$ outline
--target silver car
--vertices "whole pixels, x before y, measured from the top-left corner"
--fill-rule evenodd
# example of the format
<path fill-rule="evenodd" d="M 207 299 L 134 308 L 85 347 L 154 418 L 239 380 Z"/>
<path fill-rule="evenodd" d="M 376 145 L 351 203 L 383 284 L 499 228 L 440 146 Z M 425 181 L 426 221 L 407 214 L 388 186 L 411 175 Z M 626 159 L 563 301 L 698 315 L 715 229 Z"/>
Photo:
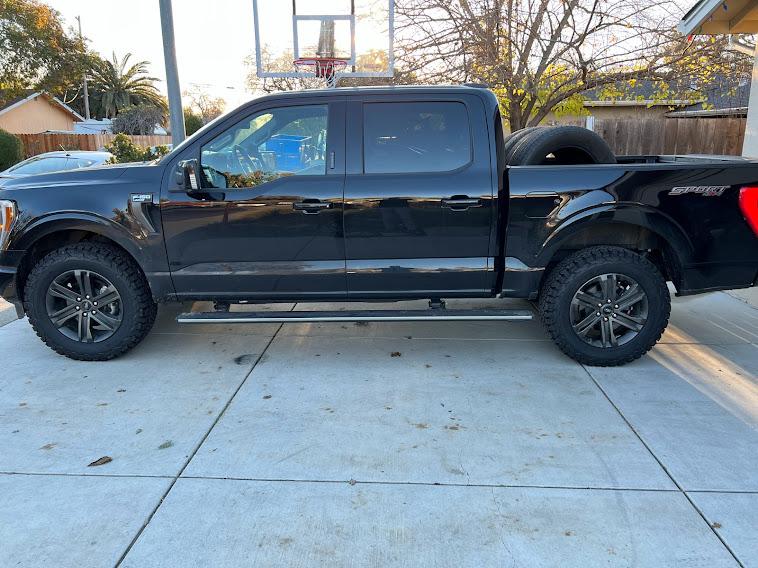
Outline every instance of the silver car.
<path fill-rule="evenodd" d="M 105 164 L 114 155 L 105 151 L 56 151 L 37 155 L 20 162 L 0 173 L 0 185 L 4 184 L 4 180 L 51 172 L 86 168 Z"/>

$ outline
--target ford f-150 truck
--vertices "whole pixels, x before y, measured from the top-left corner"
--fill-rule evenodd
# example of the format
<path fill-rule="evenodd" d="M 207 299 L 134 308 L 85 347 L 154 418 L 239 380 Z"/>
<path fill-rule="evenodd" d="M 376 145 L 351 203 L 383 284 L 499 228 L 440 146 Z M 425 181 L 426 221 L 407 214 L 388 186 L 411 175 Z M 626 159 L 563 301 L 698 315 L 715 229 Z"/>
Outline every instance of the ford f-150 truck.
<path fill-rule="evenodd" d="M 445 298 L 523 298 L 534 301 L 548 334 L 566 354 L 587 365 L 620 365 L 645 354 L 663 334 L 670 314 L 669 281 L 680 295 L 753 286 L 758 272 L 758 164 L 739 158 L 695 156 L 615 157 L 598 135 L 578 127 L 534 128 L 504 136 L 498 101 L 491 91 L 475 86 L 341 89 L 277 94 L 257 99 L 207 125 L 159 161 L 39 175 L 8 181 L 0 190 L 0 293 L 27 317 L 41 339 L 57 352 L 76 359 L 105 361 L 134 347 L 151 329 L 159 302 L 197 300 L 215 301 L 215 311 L 179 315 L 182 323 L 281 321 L 509 320 L 531 318 L 532 309 L 446 310 Z M 240 311 L 228 309 L 234 303 L 390 301 L 428 298 L 430 310 Z"/>

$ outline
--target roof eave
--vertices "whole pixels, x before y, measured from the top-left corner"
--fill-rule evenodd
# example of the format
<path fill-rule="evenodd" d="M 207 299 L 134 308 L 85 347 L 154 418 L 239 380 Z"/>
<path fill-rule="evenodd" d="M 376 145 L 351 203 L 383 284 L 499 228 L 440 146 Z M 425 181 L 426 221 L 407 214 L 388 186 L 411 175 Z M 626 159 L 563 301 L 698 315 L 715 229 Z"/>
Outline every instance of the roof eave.
<path fill-rule="evenodd" d="M 716 10 L 723 2 L 723 0 L 701 0 L 691 8 L 678 24 L 677 28 L 679 32 L 686 36 L 688 36 L 696 31 Z"/>
<path fill-rule="evenodd" d="M 43 90 L 41 91 L 37 91 L 22 99 L 0 110 L 0 115 L 1 115 L 30 101 L 39 96 L 44 96 L 75 117 L 79 121 L 84 121 L 85 119 L 69 106 L 64 103 L 59 99 Z"/>

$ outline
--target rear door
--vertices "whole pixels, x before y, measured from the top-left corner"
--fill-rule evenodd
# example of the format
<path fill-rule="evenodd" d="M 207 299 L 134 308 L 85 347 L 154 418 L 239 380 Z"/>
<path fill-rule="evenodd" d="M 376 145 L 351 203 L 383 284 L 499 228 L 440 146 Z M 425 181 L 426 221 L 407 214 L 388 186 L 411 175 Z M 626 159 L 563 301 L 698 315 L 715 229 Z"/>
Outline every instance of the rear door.
<path fill-rule="evenodd" d="M 433 97 L 394 93 L 390 95 L 368 95 L 361 100 L 348 102 L 347 172 L 345 186 L 345 230 L 348 297 L 428 297 L 480 295 L 491 290 L 493 265 L 490 255 L 490 233 L 493 220 L 495 184 L 490 161 L 490 147 L 484 105 L 477 96 L 441 94 Z"/>

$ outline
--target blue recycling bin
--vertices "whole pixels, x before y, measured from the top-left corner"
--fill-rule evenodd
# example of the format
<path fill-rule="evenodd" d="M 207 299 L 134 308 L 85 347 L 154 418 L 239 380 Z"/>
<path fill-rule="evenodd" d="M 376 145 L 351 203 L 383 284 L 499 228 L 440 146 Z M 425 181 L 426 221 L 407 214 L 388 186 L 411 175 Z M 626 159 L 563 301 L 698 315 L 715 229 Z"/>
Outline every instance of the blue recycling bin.
<path fill-rule="evenodd" d="M 295 171 L 305 168 L 303 161 L 305 144 L 312 138 L 308 136 L 279 134 L 271 137 L 265 144 L 265 150 L 275 153 L 277 170 L 282 171 Z"/>

